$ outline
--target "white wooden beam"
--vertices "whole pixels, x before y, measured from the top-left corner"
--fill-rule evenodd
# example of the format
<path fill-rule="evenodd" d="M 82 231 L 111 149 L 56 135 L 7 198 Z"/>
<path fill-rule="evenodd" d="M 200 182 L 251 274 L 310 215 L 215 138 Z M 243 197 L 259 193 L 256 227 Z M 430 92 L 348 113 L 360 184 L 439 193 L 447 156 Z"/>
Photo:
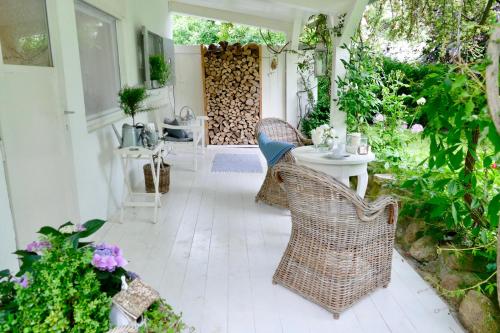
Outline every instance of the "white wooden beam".
<path fill-rule="evenodd" d="M 344 23 L 344 27 L 342 31 L 342 35 L 340 38 L 339 45 L 347 44 L 352 36 L 354 35 L 358 27 L 361 20 L 366 7 L 368 4 L 369 0 L 358 0 L 354 2 L 354 3 L 346 18 Z"/>
<path fill-rule="evenodd" d="M 331 81 L 331 96 L 330 119 L 331 125 L 335 127 L 339 136 L 343 140 L 345 140 L 347 131 L 346 120 L 346 116 L 345 112 L 340 111 L 337 101 L 338 99 L 338 86 L 336 80 L 344 76 L 345 74 L 345 69 L 341 60 L 348 60 L 349 55 L 346 49 L 341 48 L 342 45 L 347 44 L 355 33 L 369 0 L 357 0 L 353 5 L 346 18 L 344 23 L 344 27 L 342 31 L 342 35 L 339 37 L 332 36 L 333 42 L 332 72 Z M 334 25 L 338 24 L 338 17 L 331 16 L 330 19 L 330 24 Z"/>
<path fill-rule="evenodd" d="M 178 13 L 213 19 L 217 20 L 230 22 L 253 26 L 261 27 L 284 32 L 288 34 L 292 34 L 293 27 L 292 22 L 289 22 L 275 19 L 271 19 L 259 16 L 247 14 L 231 11 L 207 7 L 182 3 L 174 1 L 169 1 L 169 8 L 170 12 Z"/>
<path fill-rule="evenodd" d="M 340 14 L 348 10 L 351 6 L 352 0 L 331 0 L 327 1 L 323 0 L 273 0 L 272 2 L 280 4 L 284 6 L 295 8 L 303 11 L 310 12 L 311 15 L 319 13 L 328 14 Z"/>
<path fill-rule="evenodd" d="M 290 123 L 292 126 L 296 126 L 298 122 L 298 104 L 297 100 L 298 80 L 297 67 L 298 57 L 296 53 L 290 52 L 286 52 L 286 86 L 285 90 L 286 96 L 286 121 Z M 291 35 L 288 35 L 290 42 L 290 50 L 294 51 L 298 51 L 300 33 L 302 32 L 304 21 L 304 17 L 297 11 L 292 30 Z"/>

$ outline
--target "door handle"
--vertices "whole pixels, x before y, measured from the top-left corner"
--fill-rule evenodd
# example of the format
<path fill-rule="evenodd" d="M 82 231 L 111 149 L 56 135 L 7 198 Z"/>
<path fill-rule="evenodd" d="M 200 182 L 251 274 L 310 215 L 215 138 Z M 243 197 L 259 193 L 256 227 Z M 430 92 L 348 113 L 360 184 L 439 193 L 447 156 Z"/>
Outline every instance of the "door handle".
<path fill-rule="evenodd" d="M 65 109 L 64 114 L 68 115 L 70 114 L 74 114 L 77 112 L 73 111 L 66 110 Z"/>

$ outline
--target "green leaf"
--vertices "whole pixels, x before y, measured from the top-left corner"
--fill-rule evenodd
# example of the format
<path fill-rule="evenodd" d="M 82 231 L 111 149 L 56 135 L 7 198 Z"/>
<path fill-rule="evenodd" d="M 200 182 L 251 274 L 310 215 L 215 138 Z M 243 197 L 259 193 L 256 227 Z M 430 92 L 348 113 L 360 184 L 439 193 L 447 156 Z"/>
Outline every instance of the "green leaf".
<path fill-rule="evenodd" d="M 455 203 L 453 203 L 451 204 L 452 212 L 452 216 L 455 223 L 456 224 L 458 224 L 458 221 L 457 210 L 455 206 Z"/>
<path fill-rule="evenodd" d="M 493 162 L 493 158 L 490 156 L 486 156 L 483 160 L 483 167 L 486 168 L 490 168 Z"/>
<path fill-rule="evenodd" d="M 74 225 L 72 222 L 69 221 L 59 227 L 58 230 L 60 230 L 65 227 L 67 226 Z"/>
<path fill-rule="evenodd" d="M 455 154 L 451 153 L 449 156 L 449 161 L 452 168 L 456 170 L 462 167 L 462 165 L 464 162 L 464 155 L 462 150 L 460 148 Z"/>
<path fill-rule="evenodd" d="M 59 236 L 62 234 L 57 230 L 49 226 L 44 226 L 37 232 L 40 234 L 47 236 Z"/>
<path fill-rule="evenodd" d="M 446 162 L 446 154 L 443 150 L 435 155 L 436 158 L 435 163 L 435 167 L 439 168 L 439 167 L 443 166 Z"/>
<path fill-rule="evenodd" d="M 449 199 L 444 196 L 435 196 L 426 202 L 428 203 L 428 204 L 441 206 L 442 205 L 448 205 L 449 203 Z"/>
<path fill-rule="evenodd" d="M 10 270 L 8 269 L 3 269 L 5 270 L 1 270 L 0 273 L 0 279 L 7 277 L 10 275 Z"/>
<path fill-rule="evenodd" d="M 449 182 L 447 188 L 448 193 L 453 196 L 457 193 L 458 189 L 458 185 L 456 181 L 453 180 Z"/>
<path fill-rule="evenodd" d="M 29 251 L 25 250 L 16 250 L 16 251 L 12 253 L 22 257 L 26 256 L 35 255 L 37 254 L 34 252 Z"/>
<path fill-rule="evenodd" d="M 32 267 L 34 263 L 41 259 L 41 255 L 27 255 L 20 258 L 21 262 L 20 271 L 15 275 L 19 277 L 23 275 L 24 273 L 32 271 Z"/>
<path fill-rule="evenodd" d="M 492 198 L 488 206 L 488 214 L 489 220 L 491 227 L 496 228 L 498 227 L 499 223 L 500 215 L 499 217 L 500 207 L 500 193 L 497 194 L 497 195 Z"/>
<path fill-rule="evenodd" d="M 104 225 L 106 221 L 98 219 L 93 219 L 95 220 L 90 220 L 84 223 L 83 226 L 84 228 L 85 226 L 85 230 L 78 233 L 79 234 L 79 238 L 85 238 L 95 233 L 96 232 Z"/>

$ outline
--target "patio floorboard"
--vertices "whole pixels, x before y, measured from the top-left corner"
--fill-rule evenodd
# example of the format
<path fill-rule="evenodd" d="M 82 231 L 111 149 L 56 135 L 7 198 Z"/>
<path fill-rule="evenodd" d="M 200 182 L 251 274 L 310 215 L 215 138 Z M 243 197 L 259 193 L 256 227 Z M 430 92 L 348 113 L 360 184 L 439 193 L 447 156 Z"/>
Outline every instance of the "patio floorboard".
<path fill-rule="evenodd" d="M 123 225 L 110 220 L 98 235 L 100 240 L 121 246 L 130 263 L 127 268 L 140 274 L 142 278 L 158 290 L 177 311 L 182 311 L 185 322 L 195 327 L 197 332 L 207 333 L 224 332 L 282 332 L 286 333 L 347 332 L 373 333 L 377 332 L 432 332 L 466 332 L 450 313 L 449 307 L 413 269 L 398 252 L 394 251 L 392 279 L 388 289 L 379 289 L 343 313 L 338 321 L 327 311 L 280 286 L 271 285 L 272 276 L 286 246 L 290 232 L 290 212 L 255 203 L 254 198 L 266 174 L 211 173 L 211 162 L 215 152 L 258 153 L 264 166 L 263 158 L 256 148 L 209 148 L 201 159 L 197 172 L 189 171 L 190 163 L 180 152 L 168 159 L 172 163 L 170 192 L 163 196 L 159 222 L 155 225 L 147 221 L 152 215 L 150 210 L 143 208 L 127 209 Z"/>

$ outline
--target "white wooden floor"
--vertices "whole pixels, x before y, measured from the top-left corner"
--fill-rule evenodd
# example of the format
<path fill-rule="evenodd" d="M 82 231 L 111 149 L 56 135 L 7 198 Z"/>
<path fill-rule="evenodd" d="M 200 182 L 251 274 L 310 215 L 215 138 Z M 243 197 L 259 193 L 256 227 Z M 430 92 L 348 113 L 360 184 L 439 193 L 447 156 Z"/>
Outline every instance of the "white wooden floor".
<path fill-rule="evenodd" d="M 392 281 L 387 289 L 378 290 L 342 314 L 339 320 L 334 320 L 330 313 L 270 281 L 287 243 L 290 231 L 290 215 L 285 211 L 255 203 L 254 199 L 265 174 L 210 173 L 211 161 L 215 152 L 258 153 L 255 148 L 209 148 L 202 158 L 198 172 L 188 171 L 189 162 L 183 160 L 182 154 L 173 157 L 170 192 L 162 198 L 163 205 L 159 223 L 155 225 L 147 221 L 151 211 L 128 209 L 124 224 L 108 223 L 98 235 L 104 242 L 120 245 L 130 263 L 128 269 L 135 271 L 160 292 L 175 309 L 183 312 L 184 320 L 196 328 L 196 332 L 283 332 L 287 333 L 326 332 L 395 332 L 399 333 L 416 332 L 465 332 L 450 314 L 447 306 L 398 253 L 394 253 Z"/>

